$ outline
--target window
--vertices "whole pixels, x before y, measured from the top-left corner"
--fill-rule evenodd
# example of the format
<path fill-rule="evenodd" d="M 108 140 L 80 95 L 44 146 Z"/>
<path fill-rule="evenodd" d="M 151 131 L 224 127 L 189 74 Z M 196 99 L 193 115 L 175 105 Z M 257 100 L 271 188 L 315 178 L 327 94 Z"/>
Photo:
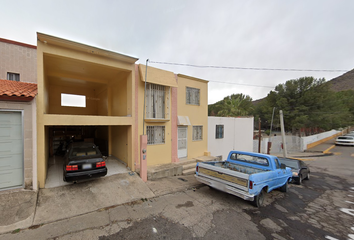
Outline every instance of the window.
<path fill-rule="evenodd" d="M 20 81 L 20 74 L 16 73 L 12 73 L 8 72 L 7 75 L 7 80 Z"/>
<path fill-rule="evenodd" d="M 196 105 L 200 105 L 200 90 L 195 88 L 187 87 L 186 90 L 186 104 Z"/>
<path fill-rule="evenodd" d="M 148 83 L 146 89 L 146 118 L 151 119 L 163 119 L 168 118 L 168 108 L 166 111 L 166 104 L 168 107 L 168 103 L 167 101 L 169 98 L 169 87 L 167 87 L 160 85 Z"/>
<path fill-rule="evenodd" d="M 278 159 L 274 159 L 275 163 L 277 169 L 280 169 L 280 165 L 278 161 Z"/>
<path fill-rule="evenodd" d="M 63 93 L 61 95 L 61 106 L 76 107 L 81 107 L 85 108 L 86 106 L 86 96 L 82 95 L 67 94 Z"/>
<path fill-rule="evenodd" d="M 203 133 L 202 135 L 203 130 L 203 126 L 193 126 L 193 140 L 195 141 L 199 141 L 203 139 Z"/>
<path fill-rule="evenodd" d="M 164 144 L 165 142 L 165 126 L 147 126 L 147 141 L 148 145 L 159 144 Z"/>
<path fill-rule="evenodd" d="M 224 125 L 216 125 L 216 139 L 220 139 L 224 138 Z"/>

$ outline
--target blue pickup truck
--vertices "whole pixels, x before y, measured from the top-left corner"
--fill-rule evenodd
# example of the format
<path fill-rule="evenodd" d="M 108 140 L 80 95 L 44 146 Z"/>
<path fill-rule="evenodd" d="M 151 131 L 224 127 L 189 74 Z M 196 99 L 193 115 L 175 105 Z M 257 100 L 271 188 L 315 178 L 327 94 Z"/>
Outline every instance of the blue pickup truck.
<path fill-rule="evenodd" d="M 223 161 L 205 162 L 198 162 L 196 166 L 196 174 L 195 176 L 197 180 L 211 187 L 237 196 L 245 200 L 252 201 L 255 206 L 259 207 L 263 206 L 265 194 L 277 188 L 284 192 L 288 192 L 288 184 L 291 179 L 292 175 L 291 169 L 280 163 L 277 157 L 269 155 L 250 152 L 235 151 L 231 151 L 228 156 L 227 160 Z"/>

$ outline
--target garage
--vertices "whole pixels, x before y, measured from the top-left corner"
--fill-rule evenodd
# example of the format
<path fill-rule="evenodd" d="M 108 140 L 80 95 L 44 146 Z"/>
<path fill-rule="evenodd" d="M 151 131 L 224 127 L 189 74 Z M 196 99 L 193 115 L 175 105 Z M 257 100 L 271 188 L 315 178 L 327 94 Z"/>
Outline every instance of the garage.
<path fill-rule="evenodd" d="M 24 163 L 23 159 L 24 154 L 23 149 L 24 149 L 23 132 L 22 115 L 22 111 L 0 111 L 0 178 L 0 190 L 12 188 L 23 187 L 24 183 Z"/>
<path fill-rule="evenodd" d="M 48 126 L 46 129 L 48 142 L 47 146 L 49 147 L 48 152 L 49 152 L 48 161 L 48 171 L 45 188 L 49 188 L 71 184 L 63 181 L 63 175 L 64 155 L 69 144 L 73 142 L 88 142 L 93 143 L 100 148 L 99 149 L 102 154 L 106 159 L 106 166 L 108 170 L 107 176 L 116 174 L 129 172 L 123 160 L 115 156 L 109 156 L 109 126 Z"/>

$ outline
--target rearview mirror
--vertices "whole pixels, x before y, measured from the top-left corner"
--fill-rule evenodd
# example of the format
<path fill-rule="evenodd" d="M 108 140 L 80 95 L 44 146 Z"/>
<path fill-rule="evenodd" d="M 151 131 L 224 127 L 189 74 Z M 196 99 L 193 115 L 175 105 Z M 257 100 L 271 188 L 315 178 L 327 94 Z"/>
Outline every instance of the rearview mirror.
<path fill-rule="evenodd" d="M 286 169 L 286 165 L 282 163 L 281 162 L 280 168 L 282 169 Z"/>

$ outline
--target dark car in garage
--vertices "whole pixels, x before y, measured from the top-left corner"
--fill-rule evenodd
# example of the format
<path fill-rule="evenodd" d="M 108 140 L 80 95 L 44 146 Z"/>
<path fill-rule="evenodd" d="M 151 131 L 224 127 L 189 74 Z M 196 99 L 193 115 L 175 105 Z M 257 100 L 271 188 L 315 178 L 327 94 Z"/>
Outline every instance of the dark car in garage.
<path fill-rule="evenodd" d="M 98 147 L 94 143 L 82 142 L 73 142 L 67 147 L 66 153 L 64 157 L 63 174 L 63 180 L 67 182 L 72 182 L 105 176 L 107 173 L 107 169 L 105 160 Z"/>
<path fill-rule="evenodd" d="M 302 184 L 302 180 L 309 180 L 310 178 L 310 169 L 305 162 L 302 161 L 297 159 L 287 158 L 279 158 L 280 163 L 284 164 L 292 170 L 292 182 L 294 182 L 300 185 Z"/>

